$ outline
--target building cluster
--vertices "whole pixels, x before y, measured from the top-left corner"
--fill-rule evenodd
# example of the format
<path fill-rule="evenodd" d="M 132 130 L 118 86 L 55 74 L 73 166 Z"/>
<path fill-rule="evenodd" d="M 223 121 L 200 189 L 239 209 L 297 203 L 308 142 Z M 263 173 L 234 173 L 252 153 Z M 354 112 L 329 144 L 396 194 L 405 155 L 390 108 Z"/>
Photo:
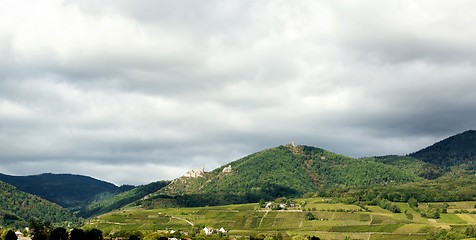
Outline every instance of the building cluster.
<path fill-rule="evenodd" d="M 202 169 L 198 170 L 191 170 L 185 173 L 183 176 L 184 177 L 192 178 L 203 177 L 205 173 L 203 166 Z"/>
<path fill-rule="evenodd" d="M 213 228 L 204 227 L 203 231 L 204 231 L 206 235 L 212 235 L 214 233 L 218 234 L 220 233 L 224 234 L 228 232 L 223 228 L 223 227 L 218 230 L 214 230 Z"/>

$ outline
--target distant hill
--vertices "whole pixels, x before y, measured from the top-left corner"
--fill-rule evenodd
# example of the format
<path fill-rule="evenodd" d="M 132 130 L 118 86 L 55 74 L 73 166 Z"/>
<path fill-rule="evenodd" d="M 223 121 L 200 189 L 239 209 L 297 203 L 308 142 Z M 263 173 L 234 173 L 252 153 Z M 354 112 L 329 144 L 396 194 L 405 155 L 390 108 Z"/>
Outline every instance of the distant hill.
<path fill-rule="evenodd" d="M 55 174 L 47 173 L 45 174 L 26 176 L 13 176 L 2 174 L 0 174 L 0 181 L 8 183 L 14 186 L 20 190 L 29 193 L 58 204 L 66 208 L 73 210 L 77 210 L 92 202 L 99 194 L 110 193 L 116 193 L 120 191 L 120 188 L 111 183 L 110 183 L 85 176 L 69 174 Z M 128 190 L 131 188 L 127 188 L 124 190 Z"/>
<path fill-rule="evenodd" d="M 452 136 L 414 153 L 408 155 L 409 156 L 440 167 L 446 168 L 454 166 L 463 165 L 464 168 L 471 170 L 476 170 L 476 130 L 470 130 L 459 134 Z"/>
<path fill-rule="evenodd" d="M 203 173 L 202 177 L 183 177 L 176 179 L 170 184 L 156 193 L 156 197 L 143 202 L 144 206 L 154 206 L 156 201 L 166 201 L 167 197 L 173 198 L 179 206 L 217 205 L 229 203 L 250 202 L 257 201 L 261 198 L 267 199 L 284 196 L 298 196 L 308 192 L 314 192 L 326 187 L 367 186 L 377 184 L 383 184 L 402 183 L 418 181 L 422 179 L 416 173 L 402 169 L 398 167 L 380 162 L 373 158 L 356 159 L 337 154 L 316 147 L 287 145 L 261 151 L 225 165 L 210 172 Z"/>
<path fill-rule="evenodd" d="M 439 167 L 408 156 L 389 155 L 385 156 L 375 157 L 375 160 L 385 164 L 394 166 L 406 172 L 412 173 L 417 175 L 425 179 L 436 179 L 442 176 L 446 172 Z"/>
<path fill-rule="evenodd" d="M 81 210 L 78 214 L 83 217 L 88 217 L 105 213 L 118 209 L 134 202 L 140 200 L 146 196 L 157 191 L 161 189 L 170 183 L 170 181 L 158 181 L 145 185 L 136 187 L 136 188 L 120 193 L 109 198 L 94 202 Z"/>
<path fill-rule="evenodd" d="M 0 225 L 15 228 L 20 228 L 28 226 L 29 219 L 36 218 L 56 223 L 67 222 L 74 222 L 78 221 L 70 211 L 56 204 L 27 193 L 21 191 L 9 184 L 0 181 Z"/>

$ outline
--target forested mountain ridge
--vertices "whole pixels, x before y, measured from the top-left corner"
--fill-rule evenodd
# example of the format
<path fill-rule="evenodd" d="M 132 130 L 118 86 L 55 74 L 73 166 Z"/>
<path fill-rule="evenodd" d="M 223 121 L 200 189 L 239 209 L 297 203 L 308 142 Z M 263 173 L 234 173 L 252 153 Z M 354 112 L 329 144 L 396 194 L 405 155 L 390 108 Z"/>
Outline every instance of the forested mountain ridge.
<path fill-rule="evenodd" d="M 120 188 L 111 183 L 85 176 L 69 174 L 57 174 L 45 173 L 45 174 L 26 176 L 13 176 L 2 174 L 0 174 L 0 181 L 8 183 L 14 186 L 20 190 L 29 193 L 58 204 L 64 207 L 72 210 L 76 210 L 81 208 L 93 201 L 97 195 L 107 193 L 116 193 L 121 191 Z"/>
<path fill-rule="evenodd" d="M 391 155 L 389 156 L 362 158 L 352 158 L 327 151 L 323 149 L 309 146 L 296 146 L 292 144 L 264 150 L 250 155 L 203 174 L 199 177 L 180 177 L 164 188 L 155 193 L 155 197 L 161 201 L 170 204 L 167 198 L 172 198 L 172 202 L 179 205 L 194 206 L 199 202 L 215 205 L 227 203 L 250 202 L 262 198 L 270 198 L 284 196 L 294 196 L 309 192 L 316 192 L 345 187 L 392 186 L 397 186 L 404 183 L 418 182 L 455 176 L 464 177 L 470 177 L 476 169 L 476 131 L 471 130 L 450 137 L 417 152 L 406 156 Z M 155 204 L 152 200 L 142 202 L 145 206 Z M 232 171 L 223 171 L 230 166 Z"/>
<path fill-rule="evenodd" d="M 34 218 L 57 223 L 62 222 L 75 222 L 77 220 L 70 211 L 56 204 L 30 194 L 21 191 L 11 185 L 4 182 L 0 181 L 0 225 L 18 228 L 28 226 L 28 221 Z"/>
<path fill-rule="evenodd" d="M 468 179 L 474 174 L 476 150 L 476 131 L 471 130 L 445 139 L 415 153 L 404 156 L 391 155 L 382 157 L 352 158 L 315 147 L 290 144 L 264 150 L 249 155 L 208 172 L 199 172 L 195 175 L 183 176 L 172 181 L 160 181 L 137 187 L 118 187 L 110 183 L 88 177 L 68 174 L 44 174 L 35 176 L 17 177 L 0 174 L 0 179 L 14 183 L 19 189 L 53 201 L 74 211 L 80 216 L 87 217 L 116 209 L 132 203 L 148 208 L 158 206 L 199 206 L 251 202 L 284 196 L 288 197 L 301 196 L 307 193 L 316 193 L 328 196 L 345 195 L 345 188 L 358 193 L 362 189 L 374 186 L 382 192 L 386 189 L 396 189 L 401 185 L 408 195 L 398 199 L 404 199 L 421 191 L 427 185 L 439 186 L 439 189 L 445 189 L 445 184 L 459 183 L 461 187 L 454 189 L 457 199 L 472 199 L 472 195 L 466 193 L 467 189 L 476 189 L 476 184 L 470 185 L 463 181 L 453 181 L 456 176 Z M 420 196 L 419 198 L 443 199 L 449 197 L 436 191 L 430 196 Z"/>
<path fill-rule="evenodd" d="M 210 172 L 206 172 L 198 177 L 188 177 L 184 176 L 175 180 L 167 186 L 155 193 L 155 198 L 160 198 L 162 202 L 166 197 L 172 197 L 179 205 L 192 206 L 199 204 L 219 205 L 219 204 L 257 201 L 262 198 L 267 199 L 284 196 L 299 196 L 308 192 L 313 192 L 320 188 L 331 187 L 366 186 L 371 185 L 401 183 L 419 181 L 423 178 L 414 172 L 402 170 L 398 167 L 380 162 L 373 158 L 366 158 L 356 159 L 330 152 L 320 148 L 305 146 L 284 145 L 278 147 L 264 150 L 250 155 L 220 167 Z M 146 207 L 153 199 L 142 202 Z"/>
<path fill-rule="evenodd" d="M 409 155 L 409 156 L 440 167 L 447 168 L 459 165 L 466 165 L 465 168 L 472 170 L 476 170 L 476 130 L 470 130 L 459 134 L 449 137 L 430 146 Z"/>

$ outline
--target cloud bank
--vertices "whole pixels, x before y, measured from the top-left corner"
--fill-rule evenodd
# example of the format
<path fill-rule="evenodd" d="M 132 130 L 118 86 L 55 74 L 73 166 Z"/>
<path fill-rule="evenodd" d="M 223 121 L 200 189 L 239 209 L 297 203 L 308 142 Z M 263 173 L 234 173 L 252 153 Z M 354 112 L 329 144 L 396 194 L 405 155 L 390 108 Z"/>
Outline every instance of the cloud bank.
<path fill-rule="evenodd" d="M 336 152 L 356 157 L 389 154 L 408 154 L 452 134 L 475 128 L 476 54 L 475 3 L 471 1 L 404 1 L 386 2 L 364 1 L 209 1 L 70 1 L 48 0 L 40 2 L 5 0 L 0 12 L 0 172 L 12 174 L 34 174 L 44 172 L 69 172 L 89 175 L 117 183 L 142 184 L 152 181 L 178 177 L 189 169 L 204 167 L 211 169 L 259 150 L 291 142 L 321 147 Z"/>

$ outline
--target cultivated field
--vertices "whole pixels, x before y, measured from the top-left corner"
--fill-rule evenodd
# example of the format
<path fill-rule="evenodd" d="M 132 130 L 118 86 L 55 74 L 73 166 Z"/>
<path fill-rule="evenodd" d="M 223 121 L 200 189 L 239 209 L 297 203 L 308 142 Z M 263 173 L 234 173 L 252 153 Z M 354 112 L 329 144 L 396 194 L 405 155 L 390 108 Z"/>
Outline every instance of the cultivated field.
<path fill-rule="evenodd" d="M 451 213 L 455 210 L 474 210 L 475 202 L 449 203 L 448 213 L 442 213 L 439 219 L 430 219 L 421 217 L 419 213 L 404 203 L 396 203 L 403 213 L 394 213 L 376 206 L 367 206 L 368 211 L 356 205 L 337 203 L 331 199 L 315 198 L 294 200 L 298 203 L 307 202 L 304 207 L 285 210 L 273 210 L 260 208 L 257 204 L 246 204 L 210 207 L 186 208 L 172 208 L 147 210 L 140 208 L 128 208 L 99 216 L 90 221 L 89 226 L 98 228 L 107 233 L 112 233 L 124 230 L 151 232 L 167 230 L 177 230 L 190 231 L 193 227 L 198 228 L 207 227 L 217 229 L 223 228 L 229 231 L 228 235 L 239 237 L 254 235 L 261 233 L 275 233 L 280 232 L 288 236 L 297 238 L 301 236 L 317 236 L 322 239 L 410 239 L 414 240 L 425 239 L 429 232 L 439 229 L 450 229 L 455 227 L 468 226 L 476 224 L 476 214 L 464 213 Z M 308 220 L 308 212 L 312 213 L 315 219 Z M 427 206 L 422 205 L 423 210 Z"/>

